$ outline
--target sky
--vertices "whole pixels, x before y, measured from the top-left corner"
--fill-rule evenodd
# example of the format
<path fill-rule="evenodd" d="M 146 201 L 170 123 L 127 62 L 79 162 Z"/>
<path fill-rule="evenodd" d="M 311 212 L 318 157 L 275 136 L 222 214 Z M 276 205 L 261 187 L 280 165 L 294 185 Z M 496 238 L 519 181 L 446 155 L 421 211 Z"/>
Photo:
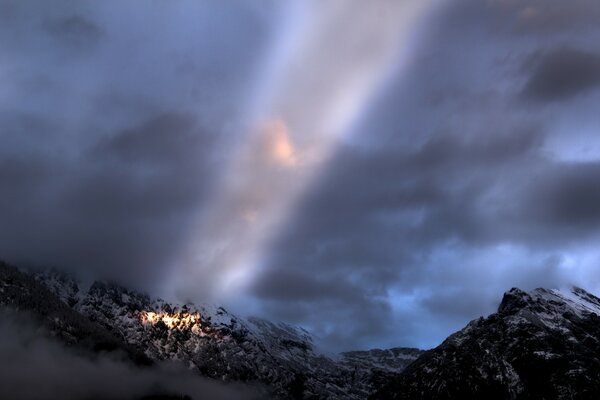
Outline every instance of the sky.
<path fill-rule="evenodd" d="M 60 267 L 91 278 L 110 279 L 172 300 L 219 303 L 242 315 L 253 314 L 306 327 L 331 351 L 399 346 L 433 347 L 474 318 L 494 312 L 504 292 L 511 288 L 560 287 L 574 284 L 600 294 L 600 117 L 596 106 L 600 100 L 600 3 L 593 0 L 349 0 L 115 1 L 0 1 L 0 258 L 19 265 Z"/>

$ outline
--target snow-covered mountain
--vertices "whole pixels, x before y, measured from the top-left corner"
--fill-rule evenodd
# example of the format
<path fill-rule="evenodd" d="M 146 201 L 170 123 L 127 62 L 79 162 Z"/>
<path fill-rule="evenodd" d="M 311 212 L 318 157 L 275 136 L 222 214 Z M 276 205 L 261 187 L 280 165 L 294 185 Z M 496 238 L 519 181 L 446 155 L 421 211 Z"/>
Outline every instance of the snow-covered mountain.
<path fill-rule="evenodd" d="M 566 290 L 538 289 L 528 292 L 514 288 L 505 293 L 497 313 L 471 322 L 463 329 L 447 338 L 439 347 L 425 353 L 398 376 L 371 397 L 375 399 L 600 399 L 600 299 L 582 289 L 574 287 Z"/>
<path fill-rule="evenodd" d="M 84 316 L 66 304 L 62 300 L 31 276 L 1 262 L 0 263 L 0 306 L 4 309 L 20 312 L 25 317 L 30 317 L 36 325 L 40 325 L 68 346 L 75 346 L 83 350 L 100 351 L 118 351 L 123 353 L 136 364 L 150 365 L 152 361 L 138 347 L 129 345 L 114 333 Z"/>
<path fill-rule="evenodd" d="M 513 288 L 505 294 L 496 314 L 470 322 L 464 329 L 448 337 L 440 346 L 427 352 L 404 348 L 348 352 L 332 357 L 318 353 L 312 335 L 300 328 L 256 318 L 241 318 L 220 307 L 189 304 L 173 304 L 112 284 L 96 282 L 86 287 L 68 276 L 56 273 L 43 273 L 32 276 L 0 263 L 0 305 L 34 315 L 51 333 L 70 346 L 95 351 L 119 351 L 137 364 L 148 364 L 168 359 L 179 362 L 200 375 L 227 382 L 242 382 L 261 385 L 269 398 L 298 399 L 594 399 L 600 398 L 600 299 L 579 288 L 560 290 L 538 289 L 528 292 Z"/>
<path fill-rule="evenodd" d="M 112 345 L 122 347 L 135 356 L 135 360 L 146 359 L 152 361 L 171 360 L 180 362 L 201 375 L 228 382 L 243 382 L 264 385 L 272 397 L 311 399 L 365 399 L 379 387 L 420 355 L 420 350 L 403 348 L 343 353 L 333 358 L 321 354 L 315 350 L 314 340 L 308 332 L 300 328 L 256 318 L 241 318 L 220 307 L 205 305 L 173 304 L 112 284 L 97 281 L 86 287 L 67 275 L 54 272 L 36 273 L 35 278 L 6 265 L 0 265 L 0 304 L 15 306 L 20 309 L 27 308 L 31 297 L 36 299 L 37 306 L 31 308 L 37 314 L 40 305 L 51 305 L 52 312 L 47 313 L 48 327 L 59 336 L 69 337 L 75 332 L 75 337 L 70 343 L 76 343 L 86 337 L 80 330 L 99 332 L 97 336 L 110 338 Z M 17 305 L 15 296 L 20 299 Z"/>

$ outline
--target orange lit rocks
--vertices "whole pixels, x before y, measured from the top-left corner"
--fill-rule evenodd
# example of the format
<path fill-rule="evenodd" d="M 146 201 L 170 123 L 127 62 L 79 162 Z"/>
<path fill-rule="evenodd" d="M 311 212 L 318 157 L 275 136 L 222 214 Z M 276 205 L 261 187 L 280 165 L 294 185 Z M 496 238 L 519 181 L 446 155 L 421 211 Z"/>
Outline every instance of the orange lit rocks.
<path fill-rule="evenodd" d="M 144 311 L 140 313 L 140 319 L 143 325 L 155 325 L 161 322 L 168 328 L 174 330 L 191 330 L 193 333 L 200 334 L 200 327 L 201 319 L 199 313 L 175 312 L 170 313 L 166 312 L 148 312 Z"/>

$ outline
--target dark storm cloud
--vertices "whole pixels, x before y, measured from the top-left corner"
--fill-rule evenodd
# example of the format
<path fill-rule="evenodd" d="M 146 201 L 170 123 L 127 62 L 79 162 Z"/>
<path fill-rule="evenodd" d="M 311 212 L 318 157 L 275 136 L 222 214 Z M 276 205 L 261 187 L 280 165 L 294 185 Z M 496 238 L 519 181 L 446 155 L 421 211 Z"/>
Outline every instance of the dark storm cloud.
<path fill-rule="evenodd" d="M 44 153 L 48 147 L 28 147 L 27 161 L 17 158 L 2 159 L 4 167 L 0 176 L 4 197 L 2 212 L 5 228 L 2 233 L 5 257 L 23 262 L 39 263 L 46 258 L 62 266 L 79 269 L 84 264 L 105 276 L 151 283 L 161 271 L 155 271 L 147 266 L 168 264 L 177 251 L 175 243 L 180 241 L 198 206 L 206 195 L 209 179 L 207 172 L 212 166 L 210 154 L 214 137 L 199 127 L 192 116 L 179 113 L 159 115 L 108 137 L 103 138 L 73 158 Z M 139 278 L 140 268 L 144 268 L 144 276 Z M 25 136 L 31 132 L 20 132 Z"/>
<path fill-rule="evenodd" d="M 212 189 L 232 144 L 244 134 L 237 114 L 247 105 L 245 92 L 269 40 L 270 24 L 259 11 L 240 1 L 240 9 L 210 1 L 201 6 L 155 3 L 144 7 L 118 2 L 80 2 L 30 3 L 3 1 L 0 28 L 0 187 L 0 253 L 3 258 L 19 264 L 54 265 L 147 288 L 156 286 L 178 260 L 179 251 Z"/>
<path fill-rule="evenodd" d="M 296 301 L 304 299 L 307 297 L 325 299 L 329 298 L 344 299 L 349 299 L 353 298 L 353 288 L 347 287 L 340 287 L 329 281 L 321 282 L 317 276 L 313 277 L 291 270 L 279 270 L 275 271 L 269 276 L 268 280 L 260 280 L 255 289 L 257 295 L 281 301 Z"/>
<path fill-rule="evenodd" d="M 503 176 L 494 176 L 501 167 L 512 168 L 526 167 L 541 145 L 542 136 L 533 127 L 506 134 L 492 134 L 470 138 L 461 135 L 444 133 L 435 136 L 413 151 L 407 151 L 402 148 L 392 148 L 372 150 L 349 147 L 340 150 L 330 169 L 308 199 L 303 212 L 310 214 L 311 218 L 299 218 L 291 233 L 308 239 L 320 234 L 369 235 L 370 229 L 358 229 L 362 224 L 386 228 L 387 215 L 397 213 L 398 220 L 415 218 L 415 223 L 425 224 L 447 219 L 462 219 L 462 229 L 468 231 L 471 219 L 478 219 L 468 214 L 478 212 L 477 196 L 484 195 L 483 189 L 494 186 Z M 351 259 L 359 259 L 360 243 L 370 243 L 360 238 L 356 246 L 348 249 Z M 437 225 L 430 233 L 444 235 L 446 230 Z M 455 231 L 456 225 L 449 220 L 448 229 Z M 435 214 L 435 218 L 428 219 L 425 211 Z M 457 206 L 465 209 L 460 213 L 456 213 Z M 391 218 L 391 228 L 396 227 Z"/>
<path fill-rule="evenodd" d="M 156 163 L 164 163 L 171 164 L 173 160 L 183 158 L 189 160 L 195 157 L 198 151 L 204 149 L 212 144 L 210 135 L 199 133 L 193 116 L 180 113 L 166 113 L 155 116 L 137 126 L 119 133 L 98 144 L 96 153 L 101 157 L 113 157 L 125 163 L 137 164 L 144 163 L 150 166 Z"/>
<path fill-rule="evenodd" d="M 71 16 L 52 19 L 48 19 L 43 22 L 43 29 L 58 40 L 64 42 L 65 44 L 79 49 L 97 44 L 102 36 L 102 30 L 92 21 L 80 15 L 71 15 Z"/>
<path fill-rule="evenodd" d="M 530 215 L 532 219 L 544 225 L 547 229 L 557 233 L 568 232 L 564 239 L 568 239 L 568 233 L 582 233 L 596 231 L 600 222 L 600 176 L 600 162 L 589 162 L 585 163 L 558 163 L 545 170 L 538 178 L 534 189 L 527 190 L 527 201 L 522 202 L 527 206 L 526 213 Z"/>
<path fill-rule="evenodd" d="M 561 48 L 552 51 L 534 54 L 528 62 L 530 74 L 522 93 L 527 98 L 538 101 L 556 101 L 570 98 L 597 88 L 600 84 L 600 55 L 570 48 Z"/>
<path fill-rule="evenodd" d="M 499 185 L 508 185 L 519 169 L 527 166 L 540 147 L 541 137 L 535 130 L 523 130 L 513 134 L 493 135 L 468 139 L 459 135 L 436 136 L 411 153 L 401 149 L 370 151 L 349 148 L 339 153 L 327 175 L 309 197 L 293 223 L 272 247 L 277 250 L 269 261 L 270 268 L 257 280 L 256 295 L 269 301 L 291 301 L 309 303 L 314 310 L 322 310 L 324 303 L 333 308 L 360 310 L 352 317 L 338 313 L 314 313 L 304 316 L 318 327 L 322 318 L 329 324 L 334 320 L 341 324 L 351 317 L 350 331 L 360 331 L 367 344 L 371 335 L 377 335 L 379 329 L 387 332 L 394 325 L 392 311 L 370 314 L 370 309 L 381 310 L 393 281 L 409 288 L 426 278 L 416 268 L 426 265 L 426 254 L 437 246 L 454 239 L 481 245 L 498 240 L 503 233 L 489 230 L 485 199 Z M 505 180 L 497 175 L 502 168 L 508 169 Z M 335 337 L 331 342 L 340 344 L 340 337 Z M 468 305 L 470 300 L 463 300 L 463 305 Z"/>

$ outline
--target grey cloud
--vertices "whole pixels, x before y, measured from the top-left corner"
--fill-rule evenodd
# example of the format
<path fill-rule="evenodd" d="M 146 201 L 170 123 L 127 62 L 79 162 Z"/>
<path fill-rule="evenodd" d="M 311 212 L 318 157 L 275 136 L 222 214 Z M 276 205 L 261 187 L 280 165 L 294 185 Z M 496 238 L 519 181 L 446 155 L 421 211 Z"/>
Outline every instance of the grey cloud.
<path fill-rule="evenodd" d="M 163 113 L 98 141 L 87 148 L 80 146 L 80 154 L 60 156 L 46 151 L 45 145 L 27 145 L 27 151 L 18 156 L 9 153 L 0 159 L 3 166 L 0 181 L 3 192 L 1 215 L 4 223 L 2 252 L 7 259 L 23 263 L 49 263 L 78 270 L 83 263 L 96 274 L 131 281 L 140 286 L 150 284 L 163 273 L 162 269 L 174 258 L 178 248 L 176 244 L 185 235 L 186 229 L 193 220 L 194 211 L 202 202 L 210 188 L 209 170 L 213 167 L 214 136 L 204 130 L 189 115 L 178 113 Z M 25 128 L 17 132 L 20 138 L 36 135 L 34 131 Z"/>
<path fill-rule="evenodd" d="M 595 2 L 587 0 L 579 0 L 571 1 L 568 5 L 559 0 L 532 0 L 528 1 L 506 1 L 515 9 L 517 20 L 517 31 L 521 33 L 534 33 L 542 35 L 550 35 L 564 32 L 585 31 L 596 24 L 600 15 L 600 6 Z"/>
<path fill-rule="evenodd" d="M 528 60 L 530 75 L 521 94 L 526 98 L 538 101 L 555 101 L 567 99 L 592 90 L 600 85 L 600 55 L 572 48 L 563 47 L 555 50 L 535 54 Z"/>
<path fill-rule="evenodd" d="M 177 163 L 181 162 L 182 157 L 188 160 L 196 155 L 207 147 L 213 144 L 214 136 L 209 133 L 202 133 L 199 128 L 192 114 L 176 113 L 165 113 L 155 116 L 137 126 L 123 131 L 98 143 L 96 150 L 99 156 L 120 158 L 123 162 L 132 164 L 143 163 L 150 165 L 158 163 Z"/>
<path fill-rule="evenodd" d="M 241 9 L 216 1 L 197 6 L 183 2 L 168 4 L 156 3 L 142 7 L 116 2 L 81 2 L 30 3 L 3 1 L 0 28 L 0 142 L 0 219 L 2 223 L 0 252 L 4 258 L 18 264 L 52 265 L 153 290 L 180 260 L 181 250 L 231 152 L 231 145 L 244 136 L 240 114 L 247 106 L 250 86 L 274 25 L 268 17 L 279 12 L 240 1 Z M 165 23 L 159 31 L 146 29 L 159 19 Z M 78 50 L 85 50 L 85 57 L 80 57 Z"/>
<path fill-rule="evenodd" d="M 600 172 L 600 162 L 587 162 L 585 163 L 558 163 L 544 172 L 541 176 L 537 177 L 535 187 L 528 190 L 527 197 L 523 202 L 527 207 L 527 213 L 531 216 L 532 220 L 544 225 L 549 230 L 557 232 L 577 233 L 576 237 L 587 232 L 596 231 L 600 218 Z"/>
<path fill-rule="evenodd" d="M 307 213 L 319 212 L 318 225 L 310 235 L 331 229 L 335 232 L 362 232 L 354 229 L 337 229 L 335 224 L 356 224 L 358 219 L 363 216 L 379 224 L 378 216 L 383 213 L 400 209 L 418 211 L 425 207 L 437 208 L 451 205 L 455 198 L 460 202 L 471 198 L 470 189 L 479 190 L 481 183 L 492 185 L 489 174 L 494 168 L 504 166 L 515 167 L 531 158 L 535 158 L 544 137 L 532 127 L 507 134 L 491 134 L 468 138 L 459 135 L 443 134 L 433 137 L 414 151 L 391 147 L 374 151 L 349 148 L 339 152 L 338 156 L 332 163 L 332 168 L 307 200 Z M 311 221 L 300 217 L 300 221 Z M 468 204 L 463 204 L 466 211 Z M 293 233 L 298 232 L 295 226 Z"/>
<path fill-rule="evenodd" d="M 254 290 L 258 296 L 280 301 L 302 301 L 308 298 L 313 299 L 325 300 L 329 299 L 346 300 L 352 300 L 361 289 L 350 285 L 340 285 L 334 280 L 322 280 L 318 277 L 303 274 L 290 268 L 290 269 L 270 271 L 268 277 L 262 277 L 258 282 Z"/>
<path fill-rule="evenodd" d="M 317 345 L 324 351 L 329 353 L 348 349 L 348 344 L 352 343 L 355 348 L 363 348 L 371 346 L 374 337 L 378 338 L 381 345 L 390 347 L 402 340 L 402 330 L 398 329 L 398 325 L 394 319 L 394 315 L 389 305 L 385 301 L 370 299 L 366 296 L 360 300 L 346 300 L 337 298 L 333 297 L 325 300 L 321 297 L 305 298 L 300 301 L 296 300 L 292 308 L 284 302 L 267 300 L 263 302 L 264 312 L 290 322 L 299 321 L 309 326 L 312 332 L 318 340 Z"/>
<path fill-rule="evenodd" d="M 103 33 L 100 27 L 91 20 L 80 15 L 72 15 L 70 16 L 45 20 L 43 23 L 44 30 L 60 41 L 71 47 L 78 49 L 83 49 L 87 47 L 96 45 L 102 37 Z"/>

